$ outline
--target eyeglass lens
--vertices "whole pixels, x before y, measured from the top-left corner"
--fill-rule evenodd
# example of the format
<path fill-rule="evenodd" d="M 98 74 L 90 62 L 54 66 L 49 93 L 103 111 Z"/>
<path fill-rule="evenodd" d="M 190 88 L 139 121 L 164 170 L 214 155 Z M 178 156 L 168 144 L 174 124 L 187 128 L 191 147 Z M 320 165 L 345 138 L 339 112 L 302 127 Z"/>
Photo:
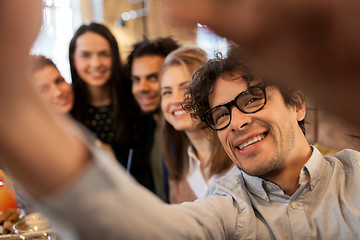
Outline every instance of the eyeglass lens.
<path fill-rule="evenodd" d="M 247 90 L 243 92 L 234 99 L 235 100 L 227 104 L 216 107 L 211 111 L 210 111 L 206 117 L 206 121 L 213 129 L 217 130 L 225 127 L 230 123 L 231 119 L 231 105 L 235 105 L 239 110 L 245 113 L 253 113 L 257 111 L 263 107 L 265 103 L 266 99 L 265 95 L 264 90 L 258 86 L 256 87 L 252 87 Z"/>

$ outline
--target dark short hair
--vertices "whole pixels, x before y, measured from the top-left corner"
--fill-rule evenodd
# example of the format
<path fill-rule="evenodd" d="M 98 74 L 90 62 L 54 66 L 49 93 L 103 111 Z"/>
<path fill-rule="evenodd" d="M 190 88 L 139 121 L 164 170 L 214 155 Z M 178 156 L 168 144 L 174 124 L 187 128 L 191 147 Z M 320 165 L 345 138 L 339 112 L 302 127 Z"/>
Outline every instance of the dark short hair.
<path fill-rule="evenodd" d="M 191 112 L 192 117 L 198 118 L 211 108 L 210 107 L 208 97 L 213 91 L 216 80 L 220 77 L 226 75 L 235 80 L 242 76 L 246 81 L 249 88 L 251 83 L 257 79 L 261 79 L 257 75 L 253 73 L 247 65 L 239 46 L 234 44 L 229 47 L 226 58 L 221 53 L 217 54 L 215 58 L 210 60 L 193 75 L 193 79 L 186 95 L 184 106 L 187 110 Z M 266 82 L 278 88 L 286 104 L 289 105 L 295 106 L 296 102 L 293 98 L 293 94 L 295 90 L 286 85 L 283 85 L 273 81 L 266 81 L 264 78 L 262 81 Z M 299 126 L 305 135 L 305 121 L 303 120 L 298 121 Z M 239 75 L 240 71 L 242 75 Z"/>
<path fill-rule="evenodd" d="M 34 73 L 42 69 L 47 66 L 52 66 L 56 68 L 57 68 L 55 64 L 51 59 L 46 57 L 42 55 L 30 55 L 30 68 L 31 74 L 36 74 Z"/>
<path fill-rule="evenodd" d="M 175 40 L 170 37 L 160 37 L 150 41 L 148 38 L 144 37 L 143 41 L 138 42 L 133 45 L 133 49 L 129 55 L 127 59 L 126 68 L 126 72 L 128 76 L 131 76 L 131 72 L 132 66 L 134 59 L 145 56 L 152 56 L 150 55 L 160 56 L 164 58 L 170 53 L 174 50 L 178 49 L 180 46 Z"/>

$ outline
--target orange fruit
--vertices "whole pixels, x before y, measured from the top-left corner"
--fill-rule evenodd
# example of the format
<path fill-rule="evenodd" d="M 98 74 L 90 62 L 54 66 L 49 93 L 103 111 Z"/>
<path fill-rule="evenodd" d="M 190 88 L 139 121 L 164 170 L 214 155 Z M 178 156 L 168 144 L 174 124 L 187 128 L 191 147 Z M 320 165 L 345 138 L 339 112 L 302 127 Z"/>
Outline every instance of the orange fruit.
<path fill-rule="evenodd" d="M 11 208 L 15 208 L 16 210 L 17 206 L 15 190 L 11 181 L 10 180 L 2 170 L 0 170 L 0 211 L 4 211 Z"/>

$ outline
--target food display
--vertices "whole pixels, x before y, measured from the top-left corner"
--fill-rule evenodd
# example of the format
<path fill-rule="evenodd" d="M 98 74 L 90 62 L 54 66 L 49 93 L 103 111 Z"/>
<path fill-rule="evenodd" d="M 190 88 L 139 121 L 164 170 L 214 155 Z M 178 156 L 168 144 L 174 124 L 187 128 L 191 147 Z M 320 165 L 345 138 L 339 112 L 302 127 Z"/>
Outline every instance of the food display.
<path fill-rule="evenodd" d="M 25 216 L 24 210 L 19 209 L 9 209 L 0 214 L 0 239 L 27 239 L 48 240 L 52 240 L 56 239 L 55 235 L 51 230 L 49 222 L 42 214 L 34 212 Z"/>
<path fill-rule="evenodd" d="M 0 234 L 5 234 L 14 233 L 15 231 L 13 227 L 14 225 L 24 221 L 24 217 L 20 217 L 21 213 L 22 215 L 22 211 L 23 210 L 19 209 L 10 208 L 0 214 L 0 230 L 1 228 Z"/>
<path fill-rule="evenodd" d="M 24 210 L 18 207 L 16 199 L 16 193 L 13 185 L 11 181 L 5 173 L 0 169 L 0 240 L 29 240 L 53 240 L 57 238 L 51 229 L 49 222 L 42 214 L 36 212 L 28 213 Z"/>

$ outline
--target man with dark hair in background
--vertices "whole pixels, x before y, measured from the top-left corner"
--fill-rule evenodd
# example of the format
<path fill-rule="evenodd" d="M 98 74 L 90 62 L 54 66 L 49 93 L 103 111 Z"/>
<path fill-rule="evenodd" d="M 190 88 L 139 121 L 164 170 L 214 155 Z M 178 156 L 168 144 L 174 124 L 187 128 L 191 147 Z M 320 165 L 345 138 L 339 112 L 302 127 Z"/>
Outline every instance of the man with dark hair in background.
<path fill-rule="evenodd" d="M 131 89 L 133 96 L 138 104 L 141 111 L 144 115 L 144 119 L 145 135 L 142 142 L 150 155 L 150 161 L 148 165 L 151 169 L 154 191 L 161 199 L 167 201 L 167 177 L 165 173 L 164 164 L 161 147 L 160 120 L 161 122 L 160 96 L 159 73 L 163 65 L 165 57 L 171 52 L 179 47 L 178 43 L 170 37 L 160 38 L 152 40 L 145 38 L 141 41 L 134 44 L 132 52 L 129 55 L 127 60 L 126 71 L 128 77 L 131 81 Z M 146 141 L 144 145 L 144 140 Z M 133 164 L 140 165 L 135 163 Z"/>

